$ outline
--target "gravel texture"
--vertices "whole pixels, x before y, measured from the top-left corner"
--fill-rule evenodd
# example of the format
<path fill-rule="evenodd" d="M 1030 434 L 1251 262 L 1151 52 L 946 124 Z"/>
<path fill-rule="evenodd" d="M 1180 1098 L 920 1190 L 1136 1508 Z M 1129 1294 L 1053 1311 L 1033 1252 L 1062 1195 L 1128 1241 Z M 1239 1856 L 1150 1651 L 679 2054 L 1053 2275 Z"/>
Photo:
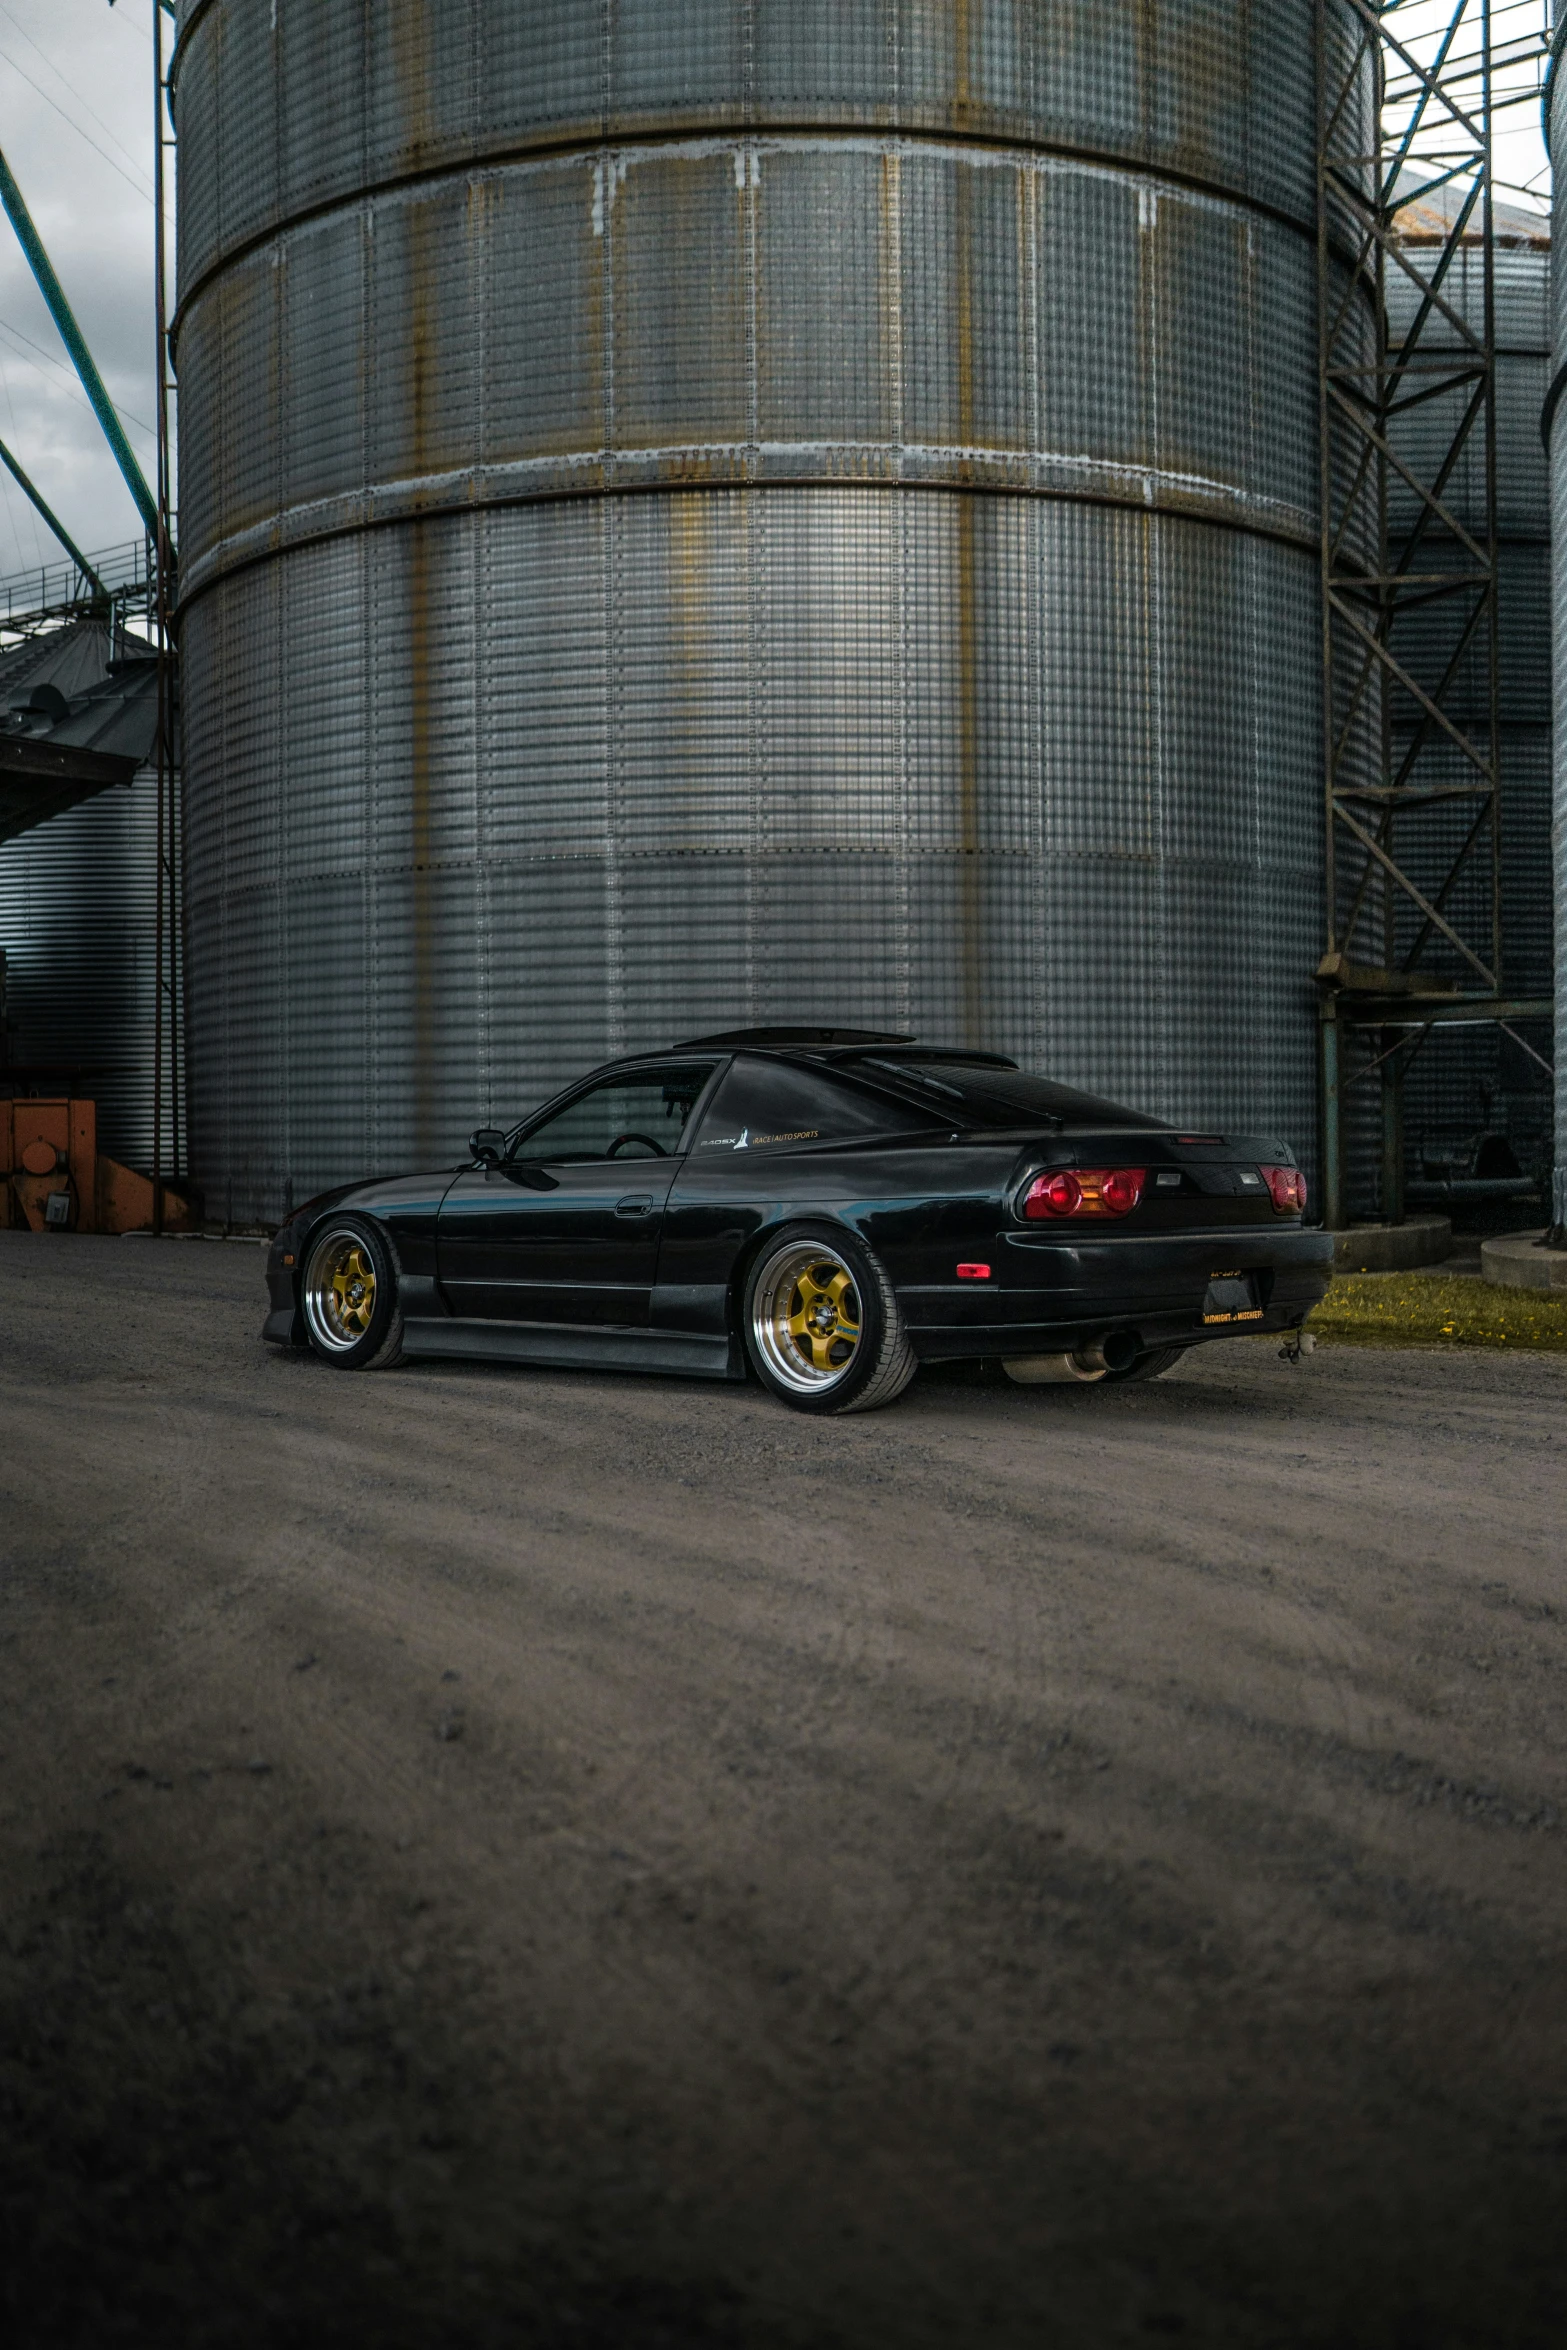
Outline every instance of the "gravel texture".
<path fill-rule="evenodd" d="M 0 1235 L 0 2318 L 17 2350 L 537 2349 L 781 2344 L 803 2350 L 1083 2350 L 1172 2339 L 1239 2350 L 1557 2350 L 1567 2334 L 1565 1359 L 1551 1355 L 1323 1348 L 1299 1369 L 1256 1340 L 1214 1347 L 1159 1384 L 1102 1392 L 924 1379 L 887 1413 L 821 1424 L 725 1386 L 435 1365 L 357 1379 L 260 1347 L 261 1252 L 253 1246 Z"/>

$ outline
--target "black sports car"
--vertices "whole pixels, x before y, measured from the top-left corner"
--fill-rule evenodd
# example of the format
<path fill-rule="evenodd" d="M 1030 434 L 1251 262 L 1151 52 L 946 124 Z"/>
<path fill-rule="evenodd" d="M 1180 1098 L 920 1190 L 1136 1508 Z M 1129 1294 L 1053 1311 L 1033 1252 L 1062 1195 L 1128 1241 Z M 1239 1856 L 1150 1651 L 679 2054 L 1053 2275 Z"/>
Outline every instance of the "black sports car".
<path fill-rule="evenodd" d="M 411 1356 L 456 1356 L 744 1379 L 748 1367 L 783 1402 L 816 1413 L 873 1408 L 897 1397 L 923 1362 L 991 1357 L 1019 1382 L 1114 1382 L 1158 1376 L 1189 1347 L 1222 1336 L 1297 1329 L 1329 1284 L 1331 1236 L 1301 1228 L 1306 1186 L 1289 1149 L 1275 1137 L 1192 1134 L 1024 1072 L 1007 1058 L 843 1030 L 775 1027 L 718 1035 L 597 1069 L 513 1130 L 480 1129 L 463 1168 L 367 1181 L 322 1195 L 294 1213 L 271 1246 L 266 1337 L 346 1368 L 384 1368 Z"/>

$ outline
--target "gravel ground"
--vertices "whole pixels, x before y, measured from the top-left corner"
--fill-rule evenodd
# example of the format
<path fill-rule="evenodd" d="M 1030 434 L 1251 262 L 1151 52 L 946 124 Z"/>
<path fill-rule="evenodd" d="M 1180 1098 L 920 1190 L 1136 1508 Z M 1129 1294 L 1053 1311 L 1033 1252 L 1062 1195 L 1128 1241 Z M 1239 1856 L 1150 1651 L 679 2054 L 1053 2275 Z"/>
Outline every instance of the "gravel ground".
<path fill-rule="evenodd" d="M 1217 1346 L 1158 1385 L 1107 1393 L 926 1380 L 887 1413 L 825 1425 L 793 1417 L 754 1390 L 454 1365 L 356 1379 L 260 1347 L 261 1255 L 254 1246 L 0 1236 L 0 2310 L 18 2350 L 713 2346 L 1077 2350 L 1169 2339 L 1248 2350 L 1495 2350 L 1567 2339 L 1564 1357 L 1324 1348 L 1295 1370 L 1259 1341 Z"/>

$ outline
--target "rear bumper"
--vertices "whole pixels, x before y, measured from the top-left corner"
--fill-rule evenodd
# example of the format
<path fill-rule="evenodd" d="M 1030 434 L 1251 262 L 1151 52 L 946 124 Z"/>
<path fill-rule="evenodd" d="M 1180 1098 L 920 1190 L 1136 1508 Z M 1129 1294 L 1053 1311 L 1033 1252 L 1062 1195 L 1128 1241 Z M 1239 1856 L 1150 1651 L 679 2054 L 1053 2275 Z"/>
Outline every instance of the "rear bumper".
<path fill-rule="evenodd" d="M 1116 1331 L 1133 1330 L 1146 1349 L 1295 1327 L 1326 1293 L 1333 1269 L 1333 1237 L 1322 1231 L 1272 1232 L 1254 1225 L 1227 1232 L 1066 1242 L 1023 1233 L 998 1236 L 990 1282 L 901 1288 L 898 1293 L 915 1353 L 924 1360 L 1072 1351 Z M 1207 1325 L 1202 1314 L 1208 1283 L 1215 1275 L 1254 1274 L 1262 1315 L 1246 1324 Z"/>

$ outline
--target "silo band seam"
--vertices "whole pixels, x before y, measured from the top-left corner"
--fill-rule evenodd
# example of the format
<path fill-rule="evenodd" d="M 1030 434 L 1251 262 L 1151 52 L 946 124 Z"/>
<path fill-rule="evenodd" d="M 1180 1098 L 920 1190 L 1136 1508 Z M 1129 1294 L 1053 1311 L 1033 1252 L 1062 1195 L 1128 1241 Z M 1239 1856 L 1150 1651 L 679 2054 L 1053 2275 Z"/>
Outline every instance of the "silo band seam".
<path fill-rule="evenodd" d="M 1228 511 L 1216 505 L 1178 504 L 1173 499 L 1009 482 L 984 483 L 896 477 L 859 479 L 821 475 L 773 476 L 758 480 L 737 476 L 713 481 L 658 478 L 622 480 L 591 489 L 514 492 L 484 500 L 466 496 L 442 504 L 420 503 L 399 511 L 342 521 L 284 542 L 276 535 L 286 513 L 256 527 L 267 539 L 223 564 L 217 560 L 231 540 L 208 551 L 182 581 L 175 625 L 213 588 L 259 565 L 361 535 L 475 514 L 530 508 L 613 503 L 627 497 L 706 498 L 796 492 L 874 495 L 890 493 L 1114 509 L 1246 536 L 1310 555 L 1316 552 L 1321 534 L 1301 516 L 1291 527 Z M 359 501 L 365 492 L 348 493 Z"/>
<path fill-rule="evenodd" d="M 1123 153 L 1064 143 L 950 130 L 929 131 L 800 121 L 756 126 L 722 123 L 667 132 L 637 130 L 603 137 L 519 144 L 369 182 L 271 219 L 265 227 L 219 253 L 181 293 L 168 329 L 171 352 L 175 353 L 187 312 L 218 278 L 283 236 L 333 215 L 412 189 L 534 162 L 585 160 L 637 149 L 663 150 L 701 144 L 717 148 L 776 140 L 784 143 L 822 141 L 836 148 L 855 141 L 876 141 L 887 149 L 925 153 L 946 147 L 977 152 L 1053 159 L 1161 185 L 1273 221 L 1313 247 L 1317 239 L 1314 225 L 1252 193 L 1159 163 L 1131 160 Z M 1335 257 L 1352 264 L 1358 257 L 1349 241 L 1334 241 Z"/>
<path fill-rule="evenodd" d="M 428 859 L 416 869 L 430 875 L 514 873 L 603 866 L 613 855 L 634 866 L 697 863 L 792 864 L 802 860 L 871 859 L 880 864 L 948 865 L 954 858 L 1027 869 L 1041 852 L 1032 846 L 993 845 L 967 849 L 950 841 L 929 846 L 890 845 L 862 836 L 809 842 L 702 848 L 672 844 L 612 851 L 604 844 L 570 850 L 477 851 Z M 414 869 L 390 854 L 335 866 L 313 864 L 306 873 L 250 883 L 228 882 L 191 893 L 193 910 L 258 903 L 305 882 L 315 885 L 368 878 L 397 882 Z M 1279 858 L 1187 855 L 1178 858 L 1180 872 L 1189 877 L 1246 879 L 1257 872 L 1291 880 L 1295 868 Z M 1157 871 L 1165 860 L 1160 851 L 1051 843 L 1047 852 L 1055 865 L 1088 867 L 1123 866 Z"/>

